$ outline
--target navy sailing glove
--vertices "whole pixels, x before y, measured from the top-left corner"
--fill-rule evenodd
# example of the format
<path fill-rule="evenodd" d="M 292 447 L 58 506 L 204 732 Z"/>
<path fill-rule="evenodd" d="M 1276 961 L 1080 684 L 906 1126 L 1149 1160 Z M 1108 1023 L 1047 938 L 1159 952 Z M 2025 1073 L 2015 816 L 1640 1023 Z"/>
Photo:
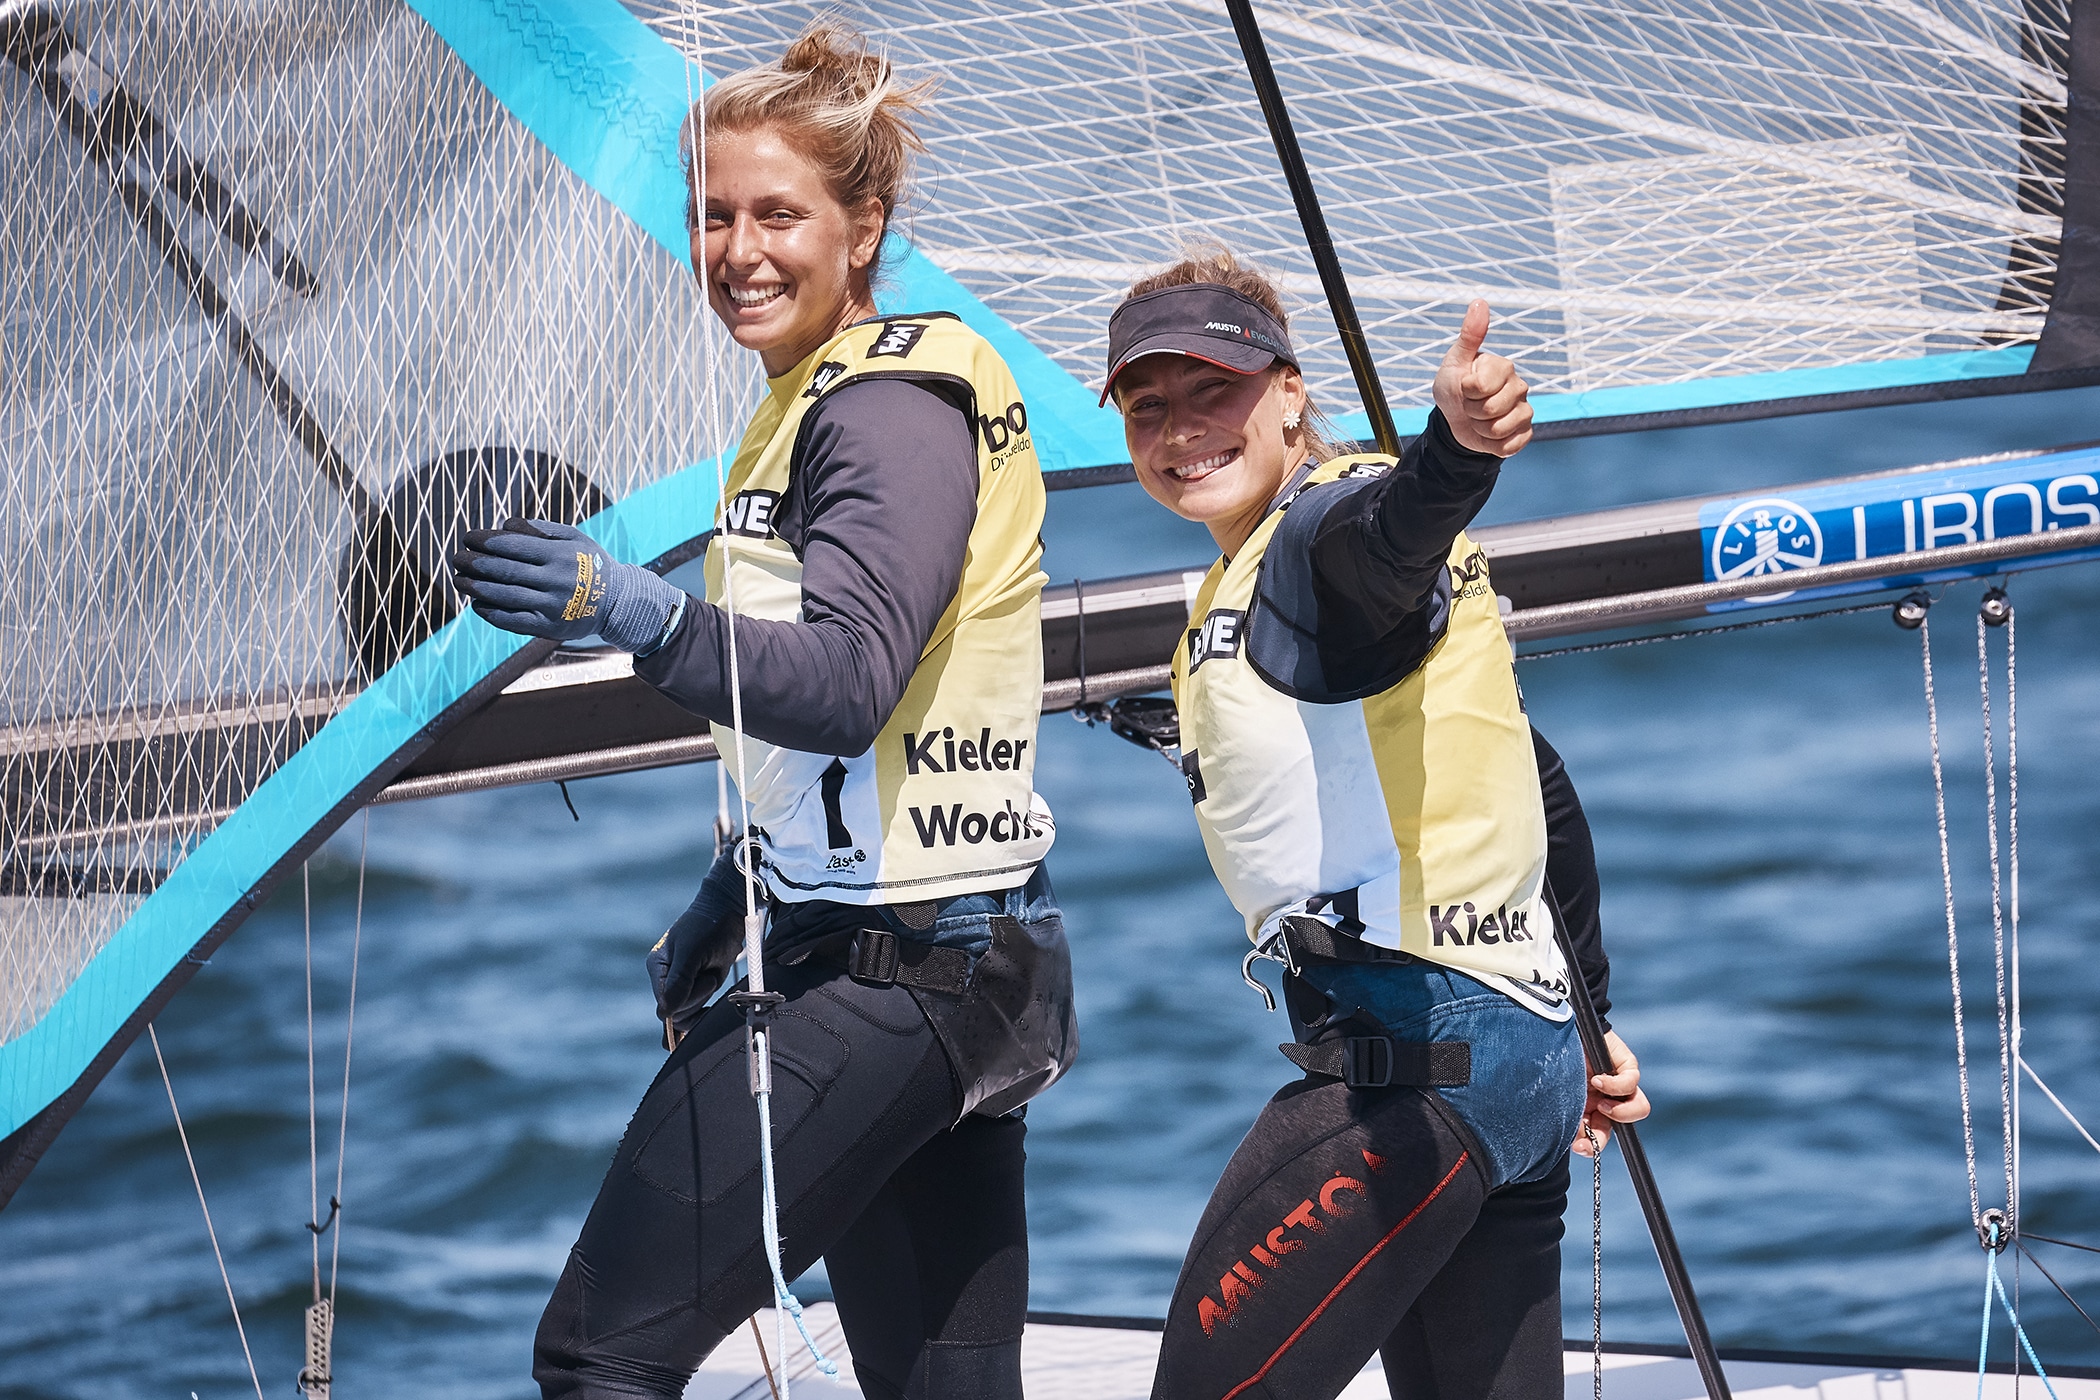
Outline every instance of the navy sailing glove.
<path fill-rule="evenodd" d="M 655 994 L 657 1013 L 666 1028 L 665 1046 L 672 1050 L 694 1024 L 743 951 L 743 927 L 746 910 L 744 877 L 735 860 L 741 841 L 732 841 L 721 850 L 693 901 L 647 955 L 646 963 Z"/>
<path fill-rule="evenodd" d="M 505 630 L 556 640 L 570 640 L 594 634 L 622 650 L 646 655 L 657 647 L 686 597 L 681 591 L 645 569 L 612 560 L 598 544 L 570 525 L 511 517 L 500 529 L 470 531 L 452 560 L 457 588 L 485 620 Z"/>

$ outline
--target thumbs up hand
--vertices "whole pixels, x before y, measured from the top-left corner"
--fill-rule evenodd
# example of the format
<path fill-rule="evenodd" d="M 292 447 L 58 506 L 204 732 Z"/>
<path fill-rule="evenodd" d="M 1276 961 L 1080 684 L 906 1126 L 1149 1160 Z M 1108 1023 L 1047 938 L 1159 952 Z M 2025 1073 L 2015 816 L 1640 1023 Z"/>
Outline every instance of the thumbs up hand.
<path fill-rule="evenodd" d="M 1481 352 L 1491 320 L 1487 302 L 1477 299 L 1470 303 L 1455 342 L 1443 359 L 1433 383 L 1433 396 L 1455 440 L 1466 449 L 1507 458 L 1522 449 L 1532 437 L 1533 412 L 1528 402 L 1528 385 L 1508 358 Z"/>

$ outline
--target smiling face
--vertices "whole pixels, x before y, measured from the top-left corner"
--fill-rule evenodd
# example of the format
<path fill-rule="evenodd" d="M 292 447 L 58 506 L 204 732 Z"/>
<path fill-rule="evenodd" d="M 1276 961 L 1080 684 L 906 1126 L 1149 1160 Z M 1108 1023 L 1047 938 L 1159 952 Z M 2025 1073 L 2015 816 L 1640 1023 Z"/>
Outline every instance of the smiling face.
<path fill-rule="evenodd" d="M 737 343 L 760 354 L 769 378 L 785 373 L 845 327 L 876 313 L 868 281 L 883 232 L 880 200 L 851 211 L 834 196 L 817 167 L 776 128 L 711 133 L 706 144 L 704 215 L 692 233 L 693 262 L 704 278 L 711 307 Z"/>
<path fill-rule="evenodd" d="M 1131 362 L 1115 380 L 1115 398 L 1124 415 L 1128 448 L 1140 483 L 1153 498 L 1182 517 L 1206 524 L 1226 555 L 1232 555 L 1259 524 L 1288 475 L 1307 459 L 1304 430 L 1283 428 L 1285 413 L 1305 413 L 1307 396 L 1298 370 L 1279 364 L 1253 374 L 1241 374 L 1184 354 L 1153 354 Z"/>

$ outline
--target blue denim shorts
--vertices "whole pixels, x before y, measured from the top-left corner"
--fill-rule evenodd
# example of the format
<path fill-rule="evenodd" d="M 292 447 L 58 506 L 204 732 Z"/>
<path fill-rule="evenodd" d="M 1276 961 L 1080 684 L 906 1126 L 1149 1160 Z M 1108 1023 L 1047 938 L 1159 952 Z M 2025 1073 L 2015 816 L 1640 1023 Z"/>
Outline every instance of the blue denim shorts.
<path fill-rule="evenodd" d="M 991 918 L 1004 914 L 1026 925 L 1035 925 L 1061 913 L 1045 866 L 1039 865 L 1026 885 L 993 891 L 965 894 L 923 904 L 860 906 L 821 901 L 773 905 L 767 933 L 768 947 L 777 951 L 844 929 L 882 925 L 903 938 L 979 954 L 991 947 Z"/>
<path fill-rule="evenodd" d="M 1316 963 L 1305 966 L 1301 978 L 1328 998 L 1333 1014 L 1344 1016 L 1357 1007 L 1399 1041 L 1470 1041 L 1472 1072 L 1468 1085 L 1437 1090 L 1477 1141 L 1488 1169 L 1490 1188 L 1540 1179 L 1556 1167 L 1578 1133 L 1586 1096 L 1586 1063 L 1573 1019 L 1551 1022 L 1484 983 L 1455 970 L 1417 959 L 1401 964 Z"/>

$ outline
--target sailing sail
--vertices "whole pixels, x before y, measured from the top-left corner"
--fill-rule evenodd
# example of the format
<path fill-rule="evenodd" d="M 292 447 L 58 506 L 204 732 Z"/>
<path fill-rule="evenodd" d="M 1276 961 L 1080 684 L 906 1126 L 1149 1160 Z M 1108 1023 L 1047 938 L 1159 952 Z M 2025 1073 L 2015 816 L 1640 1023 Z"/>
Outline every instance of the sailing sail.
<path fill-rule="evenodd" d="M 823 5 L 543 0 L 269 0 L 232 9 L 15 0 L 0 7 L 6 294 L 0 386 L 0 589 L 9 618 L 0 743 L 0 1201 L 121 1050 L 284 872 L 456 719 L 548 653 L 457 613 L 441 561 L 460 529 L 517 511 L 579 519 L 621 559 L 670 566 L 712 522 L 715 462 L 758 389 L 756 366 L 722 342 L 689 278 L 678 123 L 701 83 L 774 56 Z M 1963 6 L 1940 0 L 1651 0 L 1607 6 L 1431 0 L 1346 6 L 1257 5 L 1403 430 L 1423 420 L 1429 374 L 1468 298 L 1495 302 L 1498 346 L 1523 360 L 1545 421 L 1572 431 L 2096 379 L 2064 235 L 2072 50 L 2065 0 Z M 1120 423 L 1094 402 L 1106 315 L 1128 281 L 1194 236 L 1220 237 L 1283 273 L 1315 396 L 1351 432 L 1366 429 L 1222 4 L 1202 0 L 1056 5 L 927 0 L 848 11 L 910 73 L 942 76 L 929 157 L 880 294 L 885 311 L 953 310 L 994 340 L 1020 377 L 1044 466 L 1071 483 L 1123 472 Z"/>
<path fill-rule="evenodd" d="M 2044 340 L 2063 244 L 2069 8 L 2062 0 L 1862 0 L 1631 0 L 1610 4 L 1421 0 L 1349 5 L 1267 0 L 1255 6 L 1369 337 L 1408 431 L 1427 412 L 1423 389 L 1466 301 L 1485 295 L 1497 309 L 1496 345 L 1523 362 L 1545 424 L 1743 408 L 1792 399 L 2013 388 L 2032 367 L 2071 381 L 2096 361 L 2069 323 Z M 1353 413 L 1356 398 L 1221 0 L 1044 5 L 951 1 L 855 9 L 909 68 L 942 75 L 929 203 L 912 230 L 922 252 L 1083 380 L 1099 378 L 1102 326 L 1122 288 L 1192 236 L 1218 237 L 1277 271 L 1305 309 L 1297 324 L 1317 401 Z M 819 5 L 700 6 L 687 42 L 712 65 L 733 70 L 775 51 Z"/>

